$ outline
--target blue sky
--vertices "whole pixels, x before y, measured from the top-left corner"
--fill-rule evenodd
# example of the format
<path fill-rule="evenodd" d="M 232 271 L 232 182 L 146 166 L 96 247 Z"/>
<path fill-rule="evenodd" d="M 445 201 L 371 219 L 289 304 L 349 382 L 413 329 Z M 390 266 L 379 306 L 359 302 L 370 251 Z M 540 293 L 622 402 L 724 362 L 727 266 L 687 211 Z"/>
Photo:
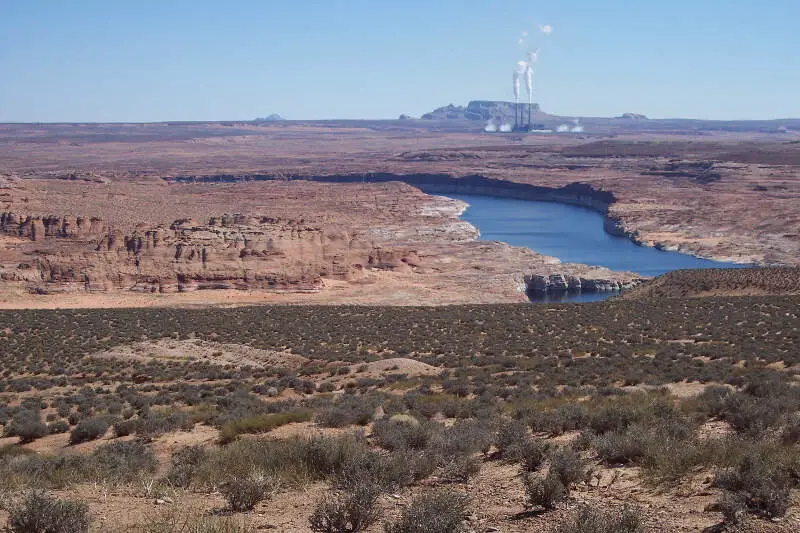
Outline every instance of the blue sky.
<path fill-rule="evenodd" d="M 545 111 L 562 115 L 610 116 L 632 111 L 655 117 L 742 119 L 800 117 L 800 1 L 796 0 L 571 0 L 529 1 L 505 0 L 233 0 L 223 1 L 183 0 L 0 0 L 0 121 L 101 121 L 240 120 L 275 113 L 294 119 L 329 118 L 393 118 L 402 113 L 419 115 L 441 105 L 477 99 L 512 99 L 512 70 L 525 51 L 516 41 L 525 29 L 542 49 L 537 70 L 535 99 Z M 535 30 L 535 23 L 553 25 L 554 31 L 548 38 Z"/>

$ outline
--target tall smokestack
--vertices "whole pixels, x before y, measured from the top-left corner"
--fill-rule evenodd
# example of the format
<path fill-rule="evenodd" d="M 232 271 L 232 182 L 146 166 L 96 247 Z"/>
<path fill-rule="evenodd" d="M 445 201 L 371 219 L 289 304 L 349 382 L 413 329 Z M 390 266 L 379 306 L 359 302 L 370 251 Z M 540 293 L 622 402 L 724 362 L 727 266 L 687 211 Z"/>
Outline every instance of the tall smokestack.
<path fill-rule="evenodd" d="M 520 78 L 525 74 L 528 64 L 524 61 L 517 61 L 513 75 L 513 85 L 515 101 L 514 107 L 515 109 L 515 127 L 519 127 L 519 122 L 521 118 L 518 111 L 519 107 Z"/>
<path fill-rule="evenodd" d="M 528 130 L 532 130 L 532 105 L 533 83 L 534 66 L 538 59 L 539 48 L 536 51 L 527 53 L 527 61 L 521 63 L 525 63 L 525 78 L 526 88 L 528 95 Z"/>

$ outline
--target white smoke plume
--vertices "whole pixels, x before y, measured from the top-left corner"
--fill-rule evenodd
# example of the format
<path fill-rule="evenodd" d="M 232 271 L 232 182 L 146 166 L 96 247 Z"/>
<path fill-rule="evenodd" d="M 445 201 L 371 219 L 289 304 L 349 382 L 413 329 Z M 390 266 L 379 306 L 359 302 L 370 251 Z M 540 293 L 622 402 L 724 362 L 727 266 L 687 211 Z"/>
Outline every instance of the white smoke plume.
<path fill-rule="evenodd" d="M 513 83 L 515 111 L 519 103 L 520 80 L 524 75 L 529 107 L 532 106 L 533 96 L 533 84 L 534 66 L 538 60 L 539 48 L 534 51 L 527 53 L 526 60 L 517 61 L 513 75 Z M 539 32 L 549 36 L 553 31 L 553 27 L 548 24 L 538 25 Z M 518 40 L 518 44 L 525 47 L 528 36 L 528 32 L 524 30 Z"/>
<path fill-rule="evenodd" d="M 499 131 L 500 130 L 502 132 L 507 133 L 512 131 L 512 125 L 509 123 L 503 123 L 500 127 Z"/>
<path fill-rule="evenodd" d="M 519 97 L 520 79 L 524 74 L 527 68 L 527 63 L 524 61 L 518 61 L 515 68 L 513 75 L 513 85 L 514 91 L 515 103 L 518 103 Z"/>
<path fill-rule="evenodd" d="M 527 68 L 525 74 L 526 80 L 526 89 L 528 96 L 528 103 L 530 104 L 532 103 L 533 85 L 533 69 L 530 63 Z"/>
<path fill-rule="evenodd" d="M 556 130 L 557 133 L 580 133 L 584 132 L 584 127 L 580 124 L 580 120 L 576 118 L 572 121 L 574 125 L 572 127 L 568 124 L 563 124 L 558 126 Z"/>
<path fill-rule="evenodd" d="M 528 103 L 532 105 L 533 83 L 534 66 L 538 59 L 539 49 L 533 52 L 529 52 L 527 55 L 527 61 L 521 63 L 525 63 L 525 70 L 526 88 L 528 95 Z"/>
<path fill-rule="evenodd" d="M 494 121 L 495 120 L 489 120 L 486 125 L 484 129 L 484 131 L 489 133 L 493 133 L 498 131 L 498 128 Z"/>

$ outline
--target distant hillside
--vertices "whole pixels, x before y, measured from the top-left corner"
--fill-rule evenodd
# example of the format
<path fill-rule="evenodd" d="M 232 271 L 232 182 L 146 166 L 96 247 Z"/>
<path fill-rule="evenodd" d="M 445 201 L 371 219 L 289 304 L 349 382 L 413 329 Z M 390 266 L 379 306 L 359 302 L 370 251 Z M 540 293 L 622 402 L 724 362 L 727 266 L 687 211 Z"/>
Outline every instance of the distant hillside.
<path fill-rule="evenodd" d="M 513 102 L 500 101 L 470 101 L 467 106 L 457 106 L 453 104 L 438 108 L 431 112 L 424 114 L 421 118 L 427 120 L 462 120 L 481 121 L 485 122 L 492 119 L 500 123 L 514 121 L 514 106 Z M 538 119 L 550 116 L 542 113 L 539 104 L 533 103 L 533 111 Z M 520 105 L 520 110 L 523 110 L 527 119 L 527 105 Z"/>
<path fill-rule="evenodd" d="M 722 296 L 788 295 L 800 293 L 800 267 L 764 267 L 762 268 L 680 270 L 668 273 L 653 279 L 623 294 L 621 298 L 629 299 L 650 298 L 670 298 Z"/>
<path fill-rule="evenodd" d="M 281 121 L 285 120 L 282 116 L 276 113 L 273 113 L 266 117 L 258 117 L 253 121 L 258 122 L 274 122 Z"/>
<path fill-rule="evenodd" d="M 583 117 L 553 115 L 543 111 L 538 103 L 533 103 L 534 123 L 556 130 L 566 127 L 573 133 L 574 119 L 579 118 L 581 127 L 580 132 L 599 134 L 616 134 L 624 132 L 642 132 L 676 134 L 691 133 L 697 135 L 715 131 L 730 132 L 755 132 L 781 135 L 789 140 L 800 136 L 800 119 L 746 120 L 704 120 L 675 118 L 671 119 L 652 119 L 643 114 L 627 112 L 615 117 Z M 469 102 L 466 106 L 451 104 L 436 109 L 423 115 L 422 119 L 436 123 L 449 122 L 452 129 L 475 129 L 479 123 L 484 123 L 492 119 L 498 124 L 514 122 L 514 102 L 474 100 Z M 524 114 L 523 123 L 527 123 L 527 106 L 520 103 L 520 109 Z"/>

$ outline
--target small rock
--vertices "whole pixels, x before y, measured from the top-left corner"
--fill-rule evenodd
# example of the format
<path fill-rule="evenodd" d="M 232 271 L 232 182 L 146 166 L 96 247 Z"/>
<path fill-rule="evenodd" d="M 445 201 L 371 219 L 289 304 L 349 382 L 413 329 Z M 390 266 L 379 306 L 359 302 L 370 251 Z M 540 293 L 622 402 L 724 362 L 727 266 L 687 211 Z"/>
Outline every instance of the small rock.
<path fill-rule="evenodd" d="M 398 500 L 402 497 L 398 494 L 392 494 L 391 497 Z"/>
<path fill-rule="evenodd" d="M 485 532 L 488 533 L 498 532 L 500 531 L 499 528 L 493 527 L 490 526 L 485 529 Z"/>

